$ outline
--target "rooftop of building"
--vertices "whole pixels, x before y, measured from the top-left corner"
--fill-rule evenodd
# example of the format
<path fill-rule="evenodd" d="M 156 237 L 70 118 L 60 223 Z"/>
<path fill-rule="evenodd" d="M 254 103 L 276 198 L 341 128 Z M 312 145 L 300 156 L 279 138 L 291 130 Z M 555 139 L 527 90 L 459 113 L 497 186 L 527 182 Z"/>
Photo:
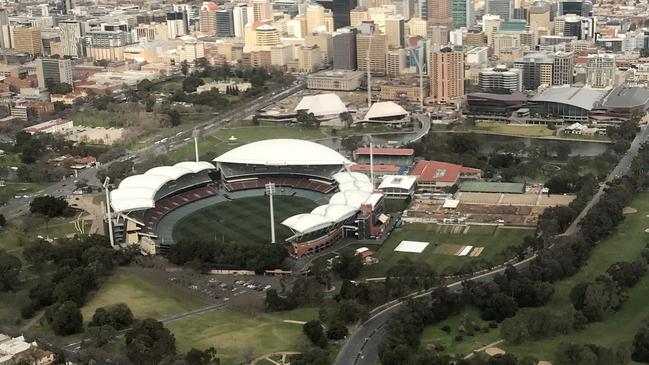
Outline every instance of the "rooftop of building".
<path fill-rule="evenodd" d="M 636 107 L 649 104 L 649 89 L 637 87 L 631 87 L 619 86 L 612 89 L 607 93 L 602 102 L 602 106 L 605 108 L 627 108 Z"/>
<path fill-rule="evenodd" d="M 461 182 L 459 190 L 462 192 L 473 192 L 496 193 L 525 193 L 525 183 L 499 182 L 468 181 L 466 181 L 462 183 Z"/>
<path fill-rule="evenodd" d="M 582 87 L 576 87 L 560 86 L 558 87 L 550 87 L 544 90 L 542 93 L 531 98 L 530 101 L 535 102 L 546 102 L 564 104 L 570 105 L 576 107 L 590 111 L 603 97 L 606 93 L 606 91 Z"/>

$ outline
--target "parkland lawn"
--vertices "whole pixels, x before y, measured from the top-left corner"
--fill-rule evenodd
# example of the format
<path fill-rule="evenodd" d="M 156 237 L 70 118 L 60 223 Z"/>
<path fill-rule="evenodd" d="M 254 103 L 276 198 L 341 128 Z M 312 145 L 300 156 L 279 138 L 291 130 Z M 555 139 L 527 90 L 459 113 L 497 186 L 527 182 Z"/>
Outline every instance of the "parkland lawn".
<path fill-rule="evenodd" d="M 82 313 L 85 321 L 90 321 L 96 308 L 121 303 L 125 303 L 130 307 L 135 317 L 140 319 L 147 318 L 162 319 L 166 317 L 200 308 L 209 305 L 199 298 L 189 296 L 171 288 L 159 286 L 126 271 L 117 269 L 101 286 L 82 309 Z"/>
<path fill-rule="evenodd" d="M 293 311 L 279 312 L 271 314 L 245 314 L 234 310 L 226 309 L 212 312 L 172 323 L 168 327 L 175 335 L 179 352 L 185 352 L 193 348 L 203 349 L 215 346 L 222 365 L 232 365 L 239 362 L 245 352 L 252 353 L 252 359 L 268 353 L 283 351 L 300 351 L 301 344 L 305 339 L 302 333 L 302 324 L 282 322 L 286 320 L 305 321 L 318 318 L 317 309 L 309 308 L 300 308 Z"/>
<path fill-rule="evenodd" d="M 628 298 L 619 312 L 608 314 L 604 321 L 589 324 L 586 329 L 567 335 L 562 335 L 544 339 L 527 341 L 519 345 L 513 345 L 505 342 L 498 345 L 502 349 L 520 356 L 533 356 L 541 360 L 554 360 L 556 350 L 561 342 L 590 343 L 612 348 L 622 343 L 631 343 L 636 332 L 649 317 L 649 273 L 646 273 L 637 285 L 628 291 Z M 649 227 L 649 193 L 637 194 L 630 206 L 638 210 L 637 213 L 629 214 L 612 235 L 598 244 L 593 250 L 585 266 L 575 275 L 554 284 L 555 293 L 547 307 L 557 313 L 571 309 L 572 305 L 569 296 L 570 290 L 579 283 L 593 280 L 598 276 L 604 274 L 611 264 L 621 261 L 632 261 L 638 259 L 642 251 L 649 242 L 649 234 L 643 231 Z M 464 336 L 464 341 L 456 344 L 452 339 L 457 333 L 456 329 L 462 315 L 454 316 L 443 322 L 426 328 L 422 337 L 422 344 L 439 342 L 446 344 L 449 352 L 465 355 L 475 349 L 500 339 L 499 330 L 491 331 L 487 334 L 476 333 L 475 337 Z M 453 331 L 449 336 L 440 329 L 445 324 L 450 324 Z M 477 312 L 469 308 L 464 311 L 471 314 L 474 319 L 478 318 Z"/>

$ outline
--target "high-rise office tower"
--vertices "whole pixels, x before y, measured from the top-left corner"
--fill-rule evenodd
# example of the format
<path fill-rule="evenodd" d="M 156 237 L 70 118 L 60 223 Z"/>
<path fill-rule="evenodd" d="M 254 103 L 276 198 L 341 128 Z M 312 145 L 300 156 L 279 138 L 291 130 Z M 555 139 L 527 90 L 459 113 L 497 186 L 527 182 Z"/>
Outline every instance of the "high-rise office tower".
<path fill-rule="evenodd" d="M 83 57 L 82 32 L 82 27 L 80 21 L 70 20 L 64 20 L 59 23 L 61 46 L 61 52 L 63 56 L 78 57 Z"/>
<path fill-rule="evenodd" d="M 429 26 L 446 26 L 450 28 L 452 27 L 453 18 L 452 20 L 451 0 L 428 0 L 427 5 L 427 12 L 428 18 L 427 18 Z"/>
<path fill-rule="evenodd" d="M 430 87 L 431 95 L 435 102 L 444 103 L 450 102 L 464 95 L 464 53 L 451 50 L 450 48 L 444 48 L 439 51 L 435 51 L 431 52 L 430 61 Z"/>
<path fill-rule="evenodd" d="M 452 27 L 456 29 L 464 27 L 469 28 L 473 26 L 475 22 L 474 7 L 474 0 L 452 0 L 452 12 L 453 22 Z"/>
<path fill-rule="evenodd" d="M 350 27 L 344 27 L 338 29 L 333 35 L 332 43 L 333 53 L 333 69 L 356 70 L 357 66 L 356 41 L 356 35 L 357 31 L 356 28 Z"/>
<path fill-rule="evenodd" d="M 554 61 L 552 56 L 548 54 L 539 52 L 527 54 L 513 63 L 514 67 L 521 70 L 522 82 L 524 90 L 535 90 L 542 85 L 551 85 L 553 76 L 553 67 Z"/>
<path fill-rule="evenodd" d="M 574 52 L 567 52 L 559 51 L 554 54 L 553 71 L 553 79 L 552 81 L 553 85 L 568 85 L 572 84 L 574 67 Z"/>
<path fill-rule="evenodd" d="M 325 27 L 325 21 L 324 16 L 325 10 L 323 6 L 317 5 L 309 5 L 306 9 L 306 14 L 307 34 L 313 33 L 316 29 Z"/>
<path fill-rule="evenodd" d="M 528 24 L 531 26 L 535 26 L 538 30 L 544 29 L 549 32 L 551 28 L 550 13 L 551 8 L 549 3 L 544 2 L 532 5 L 529 9 L 527 15 Z"/>
<path fill-rule="evenodd" d="M 37 28 L 22 26 L 12 27 L 13 43 L 12 41 L 13 47 L 16 51 L 34 55 L 42 53 L 42 45 L 41 30 Z"/>
<path fill-rule="evenodd" d="M 6 9 L 0 7 L 0 48 L 12 48 L 11 39 L 11 34 L 8 16 Z"/>
<path fill-rule="evenodd" d="M 46 88 L 53 83 L 64 83 L 73 86 L 72 65 L 70 59 L 42 59 L 40 58 L 35 61 L 36 67 L 37 79 L 39 88 Z"/>
<path fill-rule="evenodd" d="M 233 10 L 233 24 L 235 37 L 244 38 L 245 26 L 248 22 L 248 7 L 244 5 L 236 5 Z"/>
<path fill-rule="evenodd" d="M 174 39 L 181 36 L 188 34 L 188 17 L 186 12 L 168 12 L 167 15 L 167 35 L 169 39 Z"/>
<path fill-rule="evenodd" d="M 200 15 L 199 19 L 200 31 L 208 34 L 213 36 L 216 32 L 216 12 L 219 8 L 217 4 L 213 2 L 203 2 L 200 9 Z"/>
<path fill-rule="evenodd" d="M 512 0 L 486 0 L 485 13 L 491 15 L 498 15 L 502 20 L 506 22 L 510 21 L 513 17 L 514 5 Z"/>
<path fill-rule="evenodd" d="M 569 0 L 558 2 L 558 15 L 574 14 L 580 16 L 588 16 L 592 9 L 592 3 L 587 0 Z"/>
<path fill-rule="evenodd" d="M 420 18 L 413 18 L 408 21 L 406 26 L 408 30 L 408 35 L 413 36 L 427 37 L 427 22 Z"/>
<path fill-rule="evenodd" d="M 254 21 L 268 21 L 273 19 L 272 13 L 272 9 L 269 0 L 252 0 L 252 5 Z"/>
<path fill-rule="evenodd" d="M 419 18 L 426 20 L 428 19 L 428 0 L 416 0 L 417 2 L 417 14 Z"/>
<path fill-rule="evenodd" d="M 616 70 L 615 61 L 615 56 L 612 54 L 595 54 L 593 55 L 588 55 L 587 62 L 587 84 L 594 88 L 605 88 L 614 84 Z"/>
<path fill-rule="evenodd" d="M 356 36 L 356 44 L 357 48 L 356 52 L 357 60 L 357 67 L 359 71 L 367 71 L 368 66 L 372 74 L 382 75 L 386 75 L 386 55 L 388 50 L 387 43 L 387 38 L 385 34 L 374 32 L 375 33 L 365 34 L 358 33 Z"/>
<path fill-rule="evenodd" d="M 334 30 L 340 28 L 352 25 L 350 16 L 350 12 L 358 6 L 357 0 L 317 0 L 316 2 L 322 6 L 326 9 L 331 10 L 333 18 L 333 23 Z"/>
<path fill-rule="evenodd" d="M 388 48 L 401 48 L 404 46 L 405 36 L 405 21 L 402 15 L 391 15 L 386 18 L 385 23 L 385 31 L 387 38 Z"/>
<path fill-rule="evenodd" d="M 363 21 L 365 21 L 369 20 L 369 14 L 366 8 L 362 8 L 358 7 L 350 11 L 350 18 L 351 26 L 356 27 L 360 25 Z"/>
<path fill-rule="evenodd" d="M 218 37 L 235 37 L 234 24 L 233 11 L 232 7 L 225 7 L 220 9 L 216 13 L 216 31 L 215 35 Z"/>
<path fill-rule="evenodd" d="M 487 43 L 492 46 L 492 39 L 493 35 L 499 31 L 502 23 L 502 19 L 497 15 L 484 15 L 482 19 L 482 29 L 484 34 L 487 38 Z"/>

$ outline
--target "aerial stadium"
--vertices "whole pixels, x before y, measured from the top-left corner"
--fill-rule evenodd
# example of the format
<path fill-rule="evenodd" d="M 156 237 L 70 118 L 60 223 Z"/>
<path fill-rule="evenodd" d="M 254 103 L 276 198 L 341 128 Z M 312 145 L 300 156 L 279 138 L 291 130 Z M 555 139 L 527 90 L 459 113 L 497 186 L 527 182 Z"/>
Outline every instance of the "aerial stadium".
<path fill-rule="evenodd" d="M 352 162 L 336 151 L 314 142 L 290 139 L 271 139 L 239 146 L 217 157 L 211 162 L 183 162 L 170 166 L 155 167 L 142 174 L 126 177 L 109 195 L 112 218 L 108 229 L 113 231 L 114 245 L 137 245 L 149 247 L 148 252 L 165 254 L 169 247 L 181 239 L 216 240 L 220 241 L 270 243 L 277 232 L 276 242 L 286 244 L 291 257 L 298 259 L 318 252 L 344 238 L 375 239 L 384 234 L 389 218 L 383 211 L 383 195 L 375 190 L 366 174 L 348 171 Z M 271 214 L 270 200 L 274 203 Z M 275 224 L 271 224 L 271 215 L 274 219 Z"/>

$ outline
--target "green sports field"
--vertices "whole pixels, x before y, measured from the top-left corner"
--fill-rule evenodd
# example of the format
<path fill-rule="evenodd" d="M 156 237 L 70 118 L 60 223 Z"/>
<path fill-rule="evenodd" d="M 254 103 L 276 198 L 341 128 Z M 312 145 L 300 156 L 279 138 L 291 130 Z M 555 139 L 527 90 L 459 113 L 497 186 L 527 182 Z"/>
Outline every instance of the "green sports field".
<path fill-rule="evenodd" d="M 268 198 L 263 196 L 241 198 L 213 205 L 196 211 L 183 218 L 175 224 L 172 235 L 175 241 L 188 237 L 203 240 L 222 240 L 228 242 L 254 242 L 259 243 L 270 242 L 270 215 Z M 314 201 L 302 197 L 282 196 L 274 196 L 274 204 L 276 241 L 281 242 L 290 236 L 291 231 L 280 223 L 290 216 L 309 212 L 318 205 Z"/>
<path fill-rule="evenodd" d="M 396 229 L 381 247 L 378 252 L 379 263 L 374 265 L 366 266 L 365 271 L 367 276 L 382 276 L 401 259 L 408 258 L 414 261 L 420 261 L 428 263 L 435 271 L 440 272 L 455 269 L 472 260 L 485 259 L 495 263 L 504 261 L 503 251 L 508 247 L 518 245 L 523 242 L 525 237 L 533 234 L 534 230 L 513 228 L 497 228 L 493 226 L 462 226 L 412 223 L 404 225 L 402 228 Z M 397 252 L 393 250 L 404 240 L 430 242 L 422 253 Z M 477 257 L 464 256 L 460 257 L 453 254 L 464 245 L 470 245 L 476 247 L 484 247 L 482 253 Z"/>

